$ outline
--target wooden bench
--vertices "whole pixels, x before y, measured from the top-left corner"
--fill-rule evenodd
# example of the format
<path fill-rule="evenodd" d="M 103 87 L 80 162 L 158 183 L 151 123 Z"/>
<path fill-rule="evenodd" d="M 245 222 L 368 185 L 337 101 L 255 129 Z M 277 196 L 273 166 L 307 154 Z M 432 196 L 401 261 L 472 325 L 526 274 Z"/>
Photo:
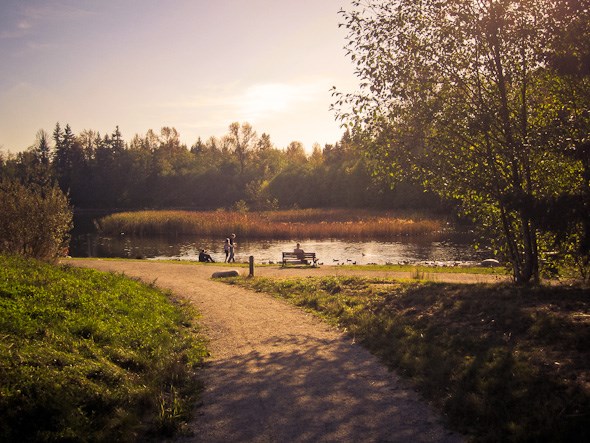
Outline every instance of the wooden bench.
<path fill-rule="evenodd" d="M 297 264 L 302 264 L 307 265 L 312 264 L 312 266 L 317 266 L 317 260 L 315 252 L 294 253 L 296 252 L 282 252 L 282 266 L 286 266 L 288 263 Z"/>

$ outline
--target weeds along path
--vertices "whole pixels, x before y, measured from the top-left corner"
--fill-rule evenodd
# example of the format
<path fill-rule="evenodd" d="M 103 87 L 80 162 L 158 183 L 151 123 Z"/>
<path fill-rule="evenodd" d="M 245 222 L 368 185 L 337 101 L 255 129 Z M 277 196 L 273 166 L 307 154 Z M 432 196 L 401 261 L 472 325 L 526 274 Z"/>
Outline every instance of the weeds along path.
<path fill-rule="evenodd" d="M 453 442 L 463 441 L 461 437 L 446 430 L 434 411 L 407 385 L 351 339 L 299 309 L 271 297 L 211 280 L 211 273 L 228 268 L 142 261 L 78 259 L 63 261 L 73 265 L 123 273 L 167 289 L 191 301 L 202 314 L 201 322 L 210 340 L 211 357 L 204 370 L 205 390 L 191 424 L 192 435 L 181 441 L 190 442 Z"/>

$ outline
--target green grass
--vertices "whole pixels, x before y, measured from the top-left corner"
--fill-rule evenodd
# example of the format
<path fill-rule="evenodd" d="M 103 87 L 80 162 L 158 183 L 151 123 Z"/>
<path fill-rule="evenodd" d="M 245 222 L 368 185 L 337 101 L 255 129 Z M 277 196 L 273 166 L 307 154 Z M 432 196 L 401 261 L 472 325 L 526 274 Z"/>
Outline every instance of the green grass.
<path fill-rule="evenodd" d="M 0 441 L 133 441 L 171 435 L 181 427 L 199 390 L 196 373 L 206 353 L 205 346 L 194 323 L 195 313 L 189 308 L 157 289 L 122 276 L 69 267 L 60 267 L 21 258 L 0 256 Z"/>
<path fill-rule="evenodd" d="M 343 265 L 333 266 L 343 270 L 366 271 L 405 272 L 427 274 L 443 273 L 458 274 L 493 275 L 510 275 L 509 271 L 504 267 L 489 268 L 474 266 L 439 266 L 391 264 L 387 265 L 368 264 L 366 265 Z M 191 266 L 212 266 L 208 263 L 201 263 L 196 261 L 172 259 L 158 259 L 157 262 L 170 263 Z M 237 262 L 233 263 L 215 262 L 214 266 L 246 268 L 250 265 L 246 262 L 241 263 Z M 261 267 L 276 268 L 280 263 L 271 264 L 265 263 L 255 263 L 255 267 Z M 71 257 L 66 260 L 75 263 L 76 260 L 87 260 L 89 258 Z M 102 258 L 99 260 L 108 261 L 118 261 L 122 258 Z M 145 259 L 140 259 L 126 258 L 125 261 L 130 261 L 145 262 Z M 333 265 L 321 265 L 329 267 Z M 310 269 L 314 266 L 306 266 Z"/>
<path fill-rule="evenodd" d="M 416 275 L 421 275 L 438 273 L 457 274 L 495 275 L 509 275 L 510 271 L 503 267 L 491 267 L 489 268 L 477 266 L 439 266 L 391 264 L 387 264 L 381 265 L 376 264 L 372 265 L 345 265 L 337 266 L 341 269 L 378 271 L 401 272 L 409 272 Z"/>
<path fill-rule="evenodd" d="M 587 290 L 564 287 L 521 288 L 506 284 L 484 285 L 463 285 L 426 282 L 327 277 L 298 279 L 239 278 L 226 281 L 273 294 L 315 313 L 344 330 L 382 359 L 389 366 L 410 379 L 425 397 L 439 407 L 453 429 L 473 436 L 474 441 L 590 441 L 590 364 L 590 295 Z"/>

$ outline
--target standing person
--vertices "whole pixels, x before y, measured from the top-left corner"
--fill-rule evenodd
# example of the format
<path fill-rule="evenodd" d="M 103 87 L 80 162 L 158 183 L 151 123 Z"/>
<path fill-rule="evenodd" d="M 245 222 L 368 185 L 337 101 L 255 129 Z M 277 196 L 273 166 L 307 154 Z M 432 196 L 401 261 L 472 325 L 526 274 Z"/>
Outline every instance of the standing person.
<path fill-rule="evenodd" d="M 228 262 L 228 258 L 230 253 L 230 239 L 226 237 L 224 245 L 225 258 L 225 262 Z"/>
<path fill-rule="evenodd" d="M 232 233 L 229 239 L 230 245 L 230 250 L 228 262 L 235 262 L 235 256 L 234 256 L 236 244 L 237 244 L 235 240 L 236 236 L 235 233 Z"/>

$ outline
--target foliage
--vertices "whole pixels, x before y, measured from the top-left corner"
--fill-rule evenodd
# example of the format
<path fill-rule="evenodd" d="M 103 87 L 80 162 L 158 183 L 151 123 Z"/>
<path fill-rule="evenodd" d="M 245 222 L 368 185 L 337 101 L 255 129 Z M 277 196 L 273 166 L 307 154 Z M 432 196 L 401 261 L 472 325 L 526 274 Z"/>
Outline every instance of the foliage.
<path fill-rule="evenodd" d="M 254 212 L 246 210 L 239 205 L 234 211 L 143 211 L 116 213 L 102 218 L 97 223 L 103 233 L 137 235 L 179 234 L 198 235 L 205 237 L 227 237 L 228 233 L 235 232 L 248 238 L 289 239 L 318 238 L 354 238 L 389 239 L 401 236 L 421 236 L 440 231 L 442 226 L 440 221 L 418 217 L 410 218 L 395 217 L 385 213 L 357 210 L 312 210 L 270 211 Z"/>
<path fill-rule="evenodd" d="M 47 260 L 52 260 L 66 252 L 69 240 L 69 232 L 72 227 L 72 210 L 69 204 L 67 196 L 55 185 L 42 185 L 35 183 L 24 185 L 15 180 L 2 179 L 0 183 L 0 206 L 2 210 L 2 216 L 0 220 L 0 252 L 16 254 Z"/>
<path fill-rule="evenodd" d="M 431 197 L 426 199 L 420 186 L 409 185 L 401 192 L 375 185 L 364 161 L 357 158 L 355 145 L 346 133 L 338 143 L 314 147 L 314 154 L 307 156 L 301 143 L 295 141 L 283 148 L 276 148 L 268 134 L 258 135 L 250 124 L 234 122 L 228 128 L 228 133 L 220 138 L 199 139 L 189 148 L 180 142 L 180 135 L 175 128 L 163 127 L 158 133 L 150 129 L 144 136 L 137 134 L 126 144 L 118 127 L 110 134 L 103 135 L 93 130 L 85 130 L 75 136 L 69 124 L 63 129 L 58 123 L 53 133 L 53 147 L 45 131 L 40 131 L 33 146 L 27 151 L 6 159 L 0 158 L 0 176 L 29 181 L 30 176 L 38 176 L 40 168 L 50 181 L 57 181 L 64 192 L 68 193 L 75 208 L 192 208 L 199 209 L 230 208 L 242 201 L 250 210 L 261 210 L 298 207 L 355 207 L 440 209 L 439 201 Z"/>
<path fill-rule="evenodd" d="M 194 315 L 188 307 L 170 300 L 168 295 L 153 288 L 117 275 L 66 267 L 56 267 L 29 259 L 0 256 L 0 441 L 137 441 L 151 432 L 169 432 L 180 426 L 190 410 L 196 389 L 194 372 L 204 357 L 205 349 L 192 322 Z"/>
<path fill-rule="evenodd" d="M 590 393 L 587 386 L 590 330 L 588 318 L 589 301 L 587 291 L 568 287 L 543 287 L 532 289 L 503 285 L 465 285 L 339 277 L 292 279 L 244 278 L 226 281 L 261 291 L 269 292 L 311 311 L 336 324 L 416 385 L 422 394 L 442 409 L 454 429 L 474 437 L 475 441 L 585 441 L 590 437 L 587 425 L 590 412 Z"/>
<path fill-rule="evenodd" d="M 340 118 L 352 126 L 355 137 L 360 139 L 377 175 L 394 179 L 406 176 L 419 177 L 427 187 L 444 198 L 459 202 L 462 213 L 475 220 L 483 235 L 491 239 L 511 263 L 516 281 L 526 282 L 539 279 L 540 253 L 558 245 L 546 243 L 550 233 L 558 232 L 563 245 L 579 241 L 578 255 L 589 255 L 585 245 L 590 237 L 588 205 L 588 123 L 586 115 L 590 102 L 587 71 L 580 70 L 576 76 L 561 73 L 548 62 L 548 54 L 575 55 L 587 61 L 588 49 L 581 41 L 565 47 L 560 29 L 566 33 L 575 28 L 587 36 L 588 22 L 579 18 L 577 12 L 586 17 L 588 9 L 584 2 L 558 2 L 551 0 L 473 2 L 469 0 L 383 1 L 353 1 L 349 11 L 342 11 L 348 42 L 347 49 L 360 80 L 360 91 L 352 95 L 336 92 L 335 108 Z M 546 216 L 565 202 L 573 221 L 569 226 L 552 230 Z M 576 155 L 568 155 L 569 145 L 575 146 Z"/>

